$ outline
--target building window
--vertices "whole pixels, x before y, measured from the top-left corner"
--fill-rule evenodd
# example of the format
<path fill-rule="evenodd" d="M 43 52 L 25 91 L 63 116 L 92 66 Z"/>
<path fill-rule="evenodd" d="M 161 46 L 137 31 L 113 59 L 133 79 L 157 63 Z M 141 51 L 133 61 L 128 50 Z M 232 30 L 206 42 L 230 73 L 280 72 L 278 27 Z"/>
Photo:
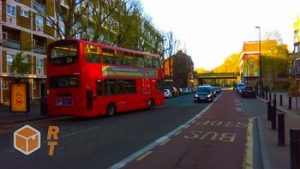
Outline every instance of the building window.
<path fill-rule="evenodd" d="M 16 7 L 8 4 L 6 6 L 6 11 L 7 15 L 12 16 L 14 16 L 15 18 L 16 14 Z"/>
<path fill-rule="evenodd" d="M 32 88 L 33 89 L 35 90 L 36 88 L 36 81 L 34 80 L 33 79 Z"/>
<path fill-rule="evenodd" d="M 36 65 L 37 68 L 42 69 L 44 66 L 44 60 L 42 59 L 38 59 Z"/>
<path fill-rule="evenodd" d="M 8 70 L 10 68 L 14 59 L 14 56 L 9 54 L 7 56 L 7 62 Z"/>
<path fill-rule="evenodd" d="M 8 90 L 9 88 L 9 82 L 5 80 L 3 80 L 3 87 L 2 85 L 3 90 Z"/>
<path fill-rule="evenodd" d="M 43 26 L 43 18 L 41 16 L 37 15 L 36 18 L 36 25 L 37 25 L 41 27 Z"/>
<path fill-rule="evenodd" d="M 20 15 L 27 18 L 29 17 L 29 13 L 28 10 L 21 9 L 20 11 Z"/>

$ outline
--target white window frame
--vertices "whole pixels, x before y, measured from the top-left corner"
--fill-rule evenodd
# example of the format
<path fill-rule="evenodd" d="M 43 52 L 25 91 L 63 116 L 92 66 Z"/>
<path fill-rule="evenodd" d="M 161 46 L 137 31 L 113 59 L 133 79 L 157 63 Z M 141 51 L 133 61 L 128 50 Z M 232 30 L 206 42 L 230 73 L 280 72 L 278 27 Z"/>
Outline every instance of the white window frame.
<path fill-rule="evenodd" d="M 33 78 L 32 85 L 32 89 L 35 90 L 36 88 L 36 82 Z"/>
<path fill-rule="evenodd" d="M 7 66 L 11 66 L 12 63 L 15 57 L 14 55 L 8 54 L 6 55 L 7 59 Z"/>
<path fill-rule="evenodd" d="M 41 69 L 43 69 L 44 65 L 44 60 L 42 59 L 38 59 L 37 61 L 36 68 Z"/>
<path fill-rule="evenodd" d="M 24 17 L 29 18 L 29 11 L 24 9 L 21 9 L 20 11 L 20 15 Z"/>
<path fill-rule="evenodd" d="M 43 17 L 39 15 L 36 15 L 36 17 L 35 22 L 37 26 L 43 27 Z"/>
<path fill-rule="evenodd" d="M 9 4 L 6 4 L 6 13 L 7 15 L 15 17 L 16 15 L 16 7 Z"/>
<path fill-rule="evenodd" d="M 9 88 L 9 82 L 7 80 L 3 80 L 2 87 L 3 90 L 8 90 Z"/>

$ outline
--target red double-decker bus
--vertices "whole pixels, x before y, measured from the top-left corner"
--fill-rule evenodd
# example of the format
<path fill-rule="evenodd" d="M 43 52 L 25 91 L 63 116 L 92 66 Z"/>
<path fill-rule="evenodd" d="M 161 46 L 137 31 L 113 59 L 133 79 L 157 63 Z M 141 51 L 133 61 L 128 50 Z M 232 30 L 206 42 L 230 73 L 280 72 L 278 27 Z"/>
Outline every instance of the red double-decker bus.
<path fill-rule="evenodd" d="M 86 117 L 91 117 L 101 115 L 112 115 L 123 112 L 140 109 L 151 108 L 164 104 L 164 98 L 162 90 L 163 78 L 162 72 L 158 55 L 105 45 L 101 43 L 88 42 L 79 40 L 59 40 L 49 45 L 48 51 L 47 74 L 48 96 L 48 111 L 50 115 L 66 115 Z"/>

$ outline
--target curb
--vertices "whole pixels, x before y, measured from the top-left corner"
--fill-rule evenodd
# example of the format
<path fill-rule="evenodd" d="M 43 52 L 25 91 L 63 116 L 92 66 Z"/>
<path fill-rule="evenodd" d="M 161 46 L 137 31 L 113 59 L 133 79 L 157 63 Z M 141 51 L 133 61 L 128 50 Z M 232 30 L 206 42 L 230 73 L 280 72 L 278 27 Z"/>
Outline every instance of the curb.
<path fill-rule="evenodd" d="M 253 122 L 254 122 L 254 126 L 257 130 L 258 134 L 258 140 L 260 144 L 260 148 L 259 151 L 260 149 L 261 158 L 263 166 L 263 169 L 271 169 L 270 165 L 270 161 L 268 157 L 269 157 L 267 152 L 266 147 L 264 143 L 265 142 L 264 139 L 262 127 L 260 123 L 260 120 L 257 118 L 255 118 Z"/>
<path fill-rule="evenodd" d="M 47 116 L 43 116 L 41 117 L 34 117 L 26 119 L 22 119 L 14 121 L 7 122 L 1 123 L 0 124 L 1 125 L 5 125 L 10 124 L 23 122 L 28 121 L 33 121 L 47 119 L 53 119 L 58 117 L 53 116 L 55 117 Z"/>

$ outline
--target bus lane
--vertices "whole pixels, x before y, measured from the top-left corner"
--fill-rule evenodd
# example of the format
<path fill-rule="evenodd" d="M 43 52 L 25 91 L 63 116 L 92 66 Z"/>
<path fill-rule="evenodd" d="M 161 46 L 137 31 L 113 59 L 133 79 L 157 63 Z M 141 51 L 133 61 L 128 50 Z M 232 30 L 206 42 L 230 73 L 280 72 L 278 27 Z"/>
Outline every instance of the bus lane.
<path fill-rule="evenodd" d="M 171 136 L 166 138 L 159 144 L 152 149 L 145 152 L 127 164 L 125 167 L 130 169 L 141 168 L 145 169 L 160 168 L 165 169 L 178 168 L 187 169 L 191 168 L 204 169 L 215 169 L 219 168 L 226 169 L 233 169 L 252 168 L 252 118 L 244 113 L 239 103 L 238 95 L 236 93 L 229 91 L 225 91 L 218 100 L 214 102 L 209 109 L 200 116 L 191 121 L 178 131 Z"/>

